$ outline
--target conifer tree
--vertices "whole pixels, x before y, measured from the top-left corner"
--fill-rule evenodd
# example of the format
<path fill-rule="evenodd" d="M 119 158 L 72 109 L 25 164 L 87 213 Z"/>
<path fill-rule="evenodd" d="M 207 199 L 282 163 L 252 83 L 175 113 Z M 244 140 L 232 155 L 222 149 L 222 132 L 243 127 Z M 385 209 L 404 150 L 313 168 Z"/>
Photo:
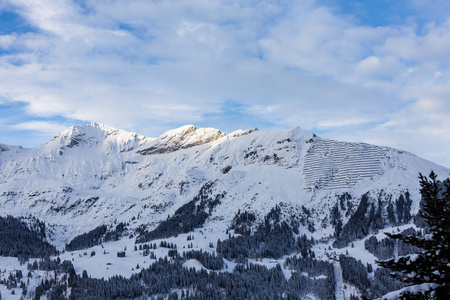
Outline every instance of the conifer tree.
<path fill-rule="evenodd" d="M 414 234 L 407 236 L 399 234 L 390 234 L 386 233 L 389 237 L 420 248 L 415 254 L 408 255 L 385 261 L 377 261 L 377 264 L 391 270 L 391 276 L 395 277 L 408 285 L 400 295 L 400 299 L 450 299 L 450 181 L 448 179 L 443 182 L 437 180 L 437 176 L 433 171 L 428 178 L 419 174 L 423 206 L 419 212 L 420 217 L 422 217 L 428 225 L 429 229 L 429 233 L 423 236 Z"/>

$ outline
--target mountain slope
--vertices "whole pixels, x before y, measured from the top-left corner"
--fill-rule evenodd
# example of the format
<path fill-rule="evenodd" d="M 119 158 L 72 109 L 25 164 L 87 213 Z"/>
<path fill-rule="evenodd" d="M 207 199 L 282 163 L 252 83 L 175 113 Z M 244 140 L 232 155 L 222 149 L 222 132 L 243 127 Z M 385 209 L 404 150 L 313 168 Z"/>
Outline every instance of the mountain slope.
<path fill-rule="evenodd" d="M 321 139 L 308 132 L 298 129 L 269 132 L 252 132 L 246 135 L 225 135 L 215 130 L 195 129 L 192 125 L 165 133 L 158 139 L 151 139 L 94 123 L 87 126 L 76 126 L 63 131 L 47 144 L 35 149 L 23 149 L 17 148 L 1 152 L 0 161 L 2 214 L 21 215 L 32 214 L 44 220 L 48 218 L 59 225 L 72 227 L 71 223 L 81 225 L 66 237 L 114 220 L 127 221 L 136 215 L 147 216 L 135 224 L 157 222 L 191 199 L 207 181 L 216 182 L 215 190 L 227 193 L 227 197 L 212 219 L 224 219 L 224 227 L 239 207 L 254 210 L 263 215 L 280 202 L 287 203 L 295 209 L 302 206 L 311 210 L 316 223 L 327 216 L 333 207 L 335 200 L 329 198 L 348 192 L 354 200 L 367 192 L 376 194 L 382 191 L 396 197 L 408 190 L 413 200 L 412 206 L 413 214 L 418 208 L 418 195 L 417 176 L 419 172 L 426 174 L 432 169 L 443 177 L 449 174 L 449 170 L 408 153 L 389 148 L 357 143 L 347 143 Z M 316 224 L 317 230 L 328 224 Z"/>
<path fill-rule="evenodd" d="M 179 245 L 185 245 L 186 236 L 195 232 L 205 235 L 205 241 L 194 241 L 198 247 L 207 249 L 219 239 L 226 240 L 229 228 L 235 233 L 255 232 L 254 238 L 249 237 L 247 243 L 259 243 L 258 237 L 286 231 L 282 221 L 286 221 L 298 237 L 302 235 L 320 242 L 314 248 L 317 257 L 326 260 L 332 251 L 324 250 L 333 247 L 336 256 L 346 251 L 364 262 L 373 264 L 375 257 L 366 251 L 365 240 L 375 234 L 381 239 L 380 231 L 386 228 L 405 229 L 419 209 L 420 197 L 418 179 L 419 172 L 427 174 L 433 169 L 442 179 L 450 176 L 450 170 L 400 150 L 361 143 L 351 143 L 322 139 L 311 133 L 298 129 L 261 132 L 256 130 L 238 131 L 226 135 L 215 129 L 196 128 L 190 125 L 166 132 L 158 138 L 150 138 L 94 123 L 84 126 L 74 126 L 60 133 L 48 143 L 34 149 L 0 145 L 0 215 L 34 216 L 47 224 L 49 241 L 61 249 L 74 238 L 101 226 L 116 238 L 131 236 L 111 244 L 114 249 L 132 246 L 137 237 L 137 242 L 167 239 Z M 221 249 L 225 251 L 236 244 L 231 238 Z M 92 243 L 108 241 L 104 235 L 98 235 Z M 127 225 L 119 234 L 115 231 L 120 223 Z M 90 267 L 80 260 L 77 270 Z M 351 243 L 356 243 L 361 251 L 352 250 Z M 136 257 L 131 263 L 143 262 Z M 341 268 L 335 268 L 334 272 L 340 274 Z M 265 258 L 269 256 L 254 250 Z M 230 263 L 235 259 L 229 255 Z"/>

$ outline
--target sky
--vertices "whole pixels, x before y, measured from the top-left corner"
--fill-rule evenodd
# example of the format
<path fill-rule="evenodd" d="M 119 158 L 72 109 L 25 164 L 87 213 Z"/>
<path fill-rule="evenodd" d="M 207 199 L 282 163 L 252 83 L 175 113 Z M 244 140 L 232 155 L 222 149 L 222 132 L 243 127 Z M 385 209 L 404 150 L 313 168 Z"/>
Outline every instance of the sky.
<path fill-rule="evenodd" d="M 297 127 L 311 131 L 324 138 L 389 146 L 405 150 L 450 168 L 450 2 L 438 0 L 355 1 L 335 0 L 254 1 L 250 0 L 116 0 L 0 0 L 0 143 L 34 148 L 45 143 L 67 127 L 95 122 L 156 138 L 167 130 L 190 124 L 200 127 L 214 127 L 224 132 L 257 127 L 261 130 L 287 129 Z"/>

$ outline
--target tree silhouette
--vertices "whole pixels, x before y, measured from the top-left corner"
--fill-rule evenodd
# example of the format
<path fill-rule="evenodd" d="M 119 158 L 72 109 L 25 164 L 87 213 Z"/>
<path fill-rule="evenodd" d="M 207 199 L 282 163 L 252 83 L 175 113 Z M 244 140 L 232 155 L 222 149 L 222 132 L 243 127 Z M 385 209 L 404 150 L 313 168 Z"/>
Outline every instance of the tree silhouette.
<path fill-rule="evenodd" d="M 430 172 L 429 179 L 421 174 L 419 175 L 421 188 L 422 201 L 423 205 L 419 213 L 420 217 L 427 223 L 429 232 L 423 236 L 415 234 L 406 236 L 399 234 L 385 234 L 389 237 L 417 247 L 420 249 L 414 254 L 404 256 L 384 261 L 377 261 L 378 265 L 390 269 L 392 276 L 408 284 L 408 287 L 402 289 L 399 298 L 402 299 L 450 299 L 450 181 L 448 179 L 443 182 L 437 180 L 437 176 L 434 172 Z"/>

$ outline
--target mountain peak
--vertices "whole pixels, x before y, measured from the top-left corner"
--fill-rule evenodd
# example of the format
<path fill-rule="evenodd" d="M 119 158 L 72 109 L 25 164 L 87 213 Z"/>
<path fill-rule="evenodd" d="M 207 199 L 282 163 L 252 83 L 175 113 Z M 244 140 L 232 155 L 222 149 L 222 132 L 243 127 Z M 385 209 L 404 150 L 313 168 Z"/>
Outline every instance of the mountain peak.
<path fill-rule="evenodd" d="M 197 130 L 197 128 L 193 125 L 186 125 L 175 129 L 169 130 L 162 134 L 159 138 L 165 140 L 163 139 L 168 139 L 181 138 L 181 139 L 185 136 Z"/>
<path fill-rule="evenodd" d="M 148 148 L 138 151 L 138 153 L 145 155 L 165 153 L 200 145 L 214 141 L 226 135 L 219 130 L 212 128 L 197 128 L 193 125 L 186 125 L 175 129 L 167 131 L 158 138 L 152 142 Z"/>
<path fill-rule="evenodd" d="M 108 127 L 102 124 L 96 123 L 91 123 L 87 125 L 80 125 L 72 126 L 64 130 L 56 135 L 52 141 L 59 141 L 66 146 L 70 148 L 76 145 L 80 142 L 91 140 L 99 141 L 104 139 L 109 135 L 116 134 L 120 131 L 117 129 Z"/>
<path fill-rule="evenodd" d="M 119 129 L 111 127 L 101 123 L 96 122 L 92 122 L 89 124 L 85 125 L 85 127 L 89 127 L 93 128 L 98 129 L 105 132 L 116 132 L 120 131 Z"/>
<path fill-rule="evenodd" d="M 57 143 L 60 148 L 71 148 L 78 145 L 89 146 L 104 145 L 109 149 L 115 149 L 119 151 L 129 151 L 139 146 L 139 144 L 148 142 L 148 141 L 152 140 L 144 136 L 131 132 L 129 132 L 115 128 L 96 122 L 92 122 L 92 123 L 85 125 L 72 126 L 56 135 L 49 144 Z"/>

